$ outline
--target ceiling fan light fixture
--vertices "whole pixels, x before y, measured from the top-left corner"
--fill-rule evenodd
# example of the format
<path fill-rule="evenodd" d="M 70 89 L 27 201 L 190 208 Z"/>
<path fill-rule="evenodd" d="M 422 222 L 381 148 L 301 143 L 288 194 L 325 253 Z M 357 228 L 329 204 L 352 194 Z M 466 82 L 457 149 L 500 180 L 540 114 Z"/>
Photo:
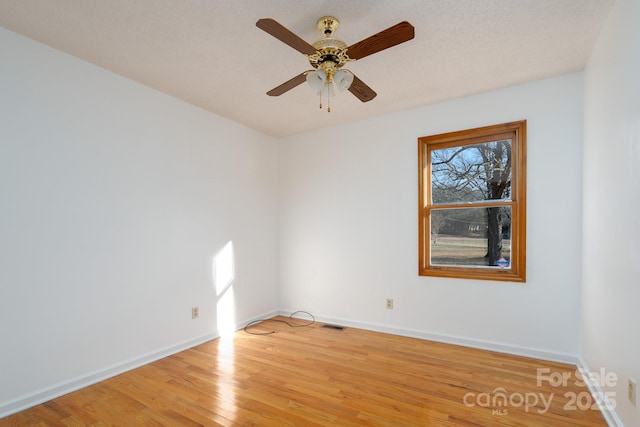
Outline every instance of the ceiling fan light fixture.
<path fill-rule="evenodd" d="M 336 89 L 343 92 L 346 88 L 344 86 L 349 80 L 344 71 L 340 70 L 335 73 L 336 74 L 319 69 L 306 72 L 306 80 L 308 84 L 320 98 L 319 108 L 323 108 L 322 100 L 324 97 L 327 101 L 327 111 L 330 112 L 330 99 L 336 95 Z M 340 76 L 340 80 L 337 80 L 338 72 L 341 72 Z"/>
<path fill-rule="evenodd" d="M 341 69 L 332 74 L 333 73 L 327 73 L 323 70 L 320 69 L 316 70 L 311 70 L 306 73 L 306 80 L 309 86 L 317 93 L 323 91 L 323 95 L 334 96 L 337 91 L 342 92 L 349 89 L 354 79 L 354 75 L 348 70 Z"/>
<path fill-rule="evenodd" d="M 348 70 L 339 69 L 334 75 L 333 79 L 335 83 L 338 90 L 342 92 L 349 89 L 354 79 L 354 75 Z"/>
<path fill-rule="evenodd" d="M 308 84 L 316 93 L 320 92 L 325 84 L 326 77 L 326 73 L 321 70 L 314 70 L 308 72 L 306 76 L 306 80 Z"/>

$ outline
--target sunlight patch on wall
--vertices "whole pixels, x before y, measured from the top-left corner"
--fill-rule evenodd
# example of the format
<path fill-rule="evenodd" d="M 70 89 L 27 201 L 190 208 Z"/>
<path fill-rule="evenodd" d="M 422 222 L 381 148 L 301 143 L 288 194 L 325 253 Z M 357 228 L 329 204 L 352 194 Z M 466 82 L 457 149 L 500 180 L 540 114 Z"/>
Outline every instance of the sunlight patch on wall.
<path fill-rule="evenodd" d="M 219 296 L 223 294 L 226 289 L 231 285 L 235 277 L 234 254 L 233 244 L 230 240 L 219 253 L 214 257 L 213 268 L 213 278 L 216 290 L 216 294 Z"/>
<path fill-rule="evenodd" d="M 227 336 L 235 332 L 236 327 L 235 316 L 235 299 L 233 287 L 235 276 L 234 249 L 232 241 L 229 241 L 221 251 L 214 257 L 212 265 L 212 276 L 217 298 L 217 318 L 218 332 L 221 337 Z"/>
<path fill-rule="evenodd" d="M 233 286 L 230 286 L 222 295 L 218 297 L 217 308 L 217 322 L 219 335 L 224 338 L 225 337 L 233 334 L 236 330 L 235 315 L 235 299 Z"/>

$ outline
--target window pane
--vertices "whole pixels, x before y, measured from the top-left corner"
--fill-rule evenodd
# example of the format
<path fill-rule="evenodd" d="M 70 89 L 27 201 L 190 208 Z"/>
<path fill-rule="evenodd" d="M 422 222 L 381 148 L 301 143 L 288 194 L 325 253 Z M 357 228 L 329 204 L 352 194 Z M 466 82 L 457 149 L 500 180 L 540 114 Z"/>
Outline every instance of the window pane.
<path fill-rule="evenodd" d="M 493 200 L 511 200 L 511 169 L 512 141 L 508 139 L 477 144 L 431 150 L 431 195 L 433 205 Z"/>
<path fill-rule="evenodd" d="M 511 269 L 511 207 L 497 206 L 486 208 L 441 209 L 431 210 L 430 219 L 431 234 L 430 251 L 430 257 L 431 265 L 438 266 L 476 267 L 482 266 L 499 269 Z"/>

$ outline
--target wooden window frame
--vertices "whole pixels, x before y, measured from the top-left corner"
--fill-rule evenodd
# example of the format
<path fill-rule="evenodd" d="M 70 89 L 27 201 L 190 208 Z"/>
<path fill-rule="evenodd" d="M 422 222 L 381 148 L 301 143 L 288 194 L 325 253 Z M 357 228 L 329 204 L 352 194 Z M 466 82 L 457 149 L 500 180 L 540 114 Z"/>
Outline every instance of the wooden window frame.
<path fill-rule="evenodd" d="M 419 275 L 456 278 L 520 282 L 526 282 L 526 120 L 417 138 L 418 139 L 418 166 L 419 236 Z M 430 253 L 431 247 L 431 237 L 430 214 L 433 209 L 460 208 L 475 208 L 498 204 L 511 207 L 511 253 L 510 268 L 506 269 L 468 266 L 452 266 L 432 265 Z M 477 203 L 433 204 L 431 196 L 431 150 L 468 145 L 497 140 L 505 138 L 505 134 L 509 134 L 512 141 L 511 200 L 499 202 L 489 201 Z"/>

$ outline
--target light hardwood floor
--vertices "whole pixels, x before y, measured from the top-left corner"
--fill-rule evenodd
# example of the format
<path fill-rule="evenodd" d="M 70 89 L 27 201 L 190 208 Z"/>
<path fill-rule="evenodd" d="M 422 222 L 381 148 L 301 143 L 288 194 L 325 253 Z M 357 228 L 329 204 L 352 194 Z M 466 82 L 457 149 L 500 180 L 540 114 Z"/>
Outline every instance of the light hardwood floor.
<path fill-rule="evenodd" d="M 270 335 L 258 336 L 239 331 L 232 337 L 212 341 L 0 420 L 0 426 L 219 426 L 488 426 L 606 426 L 601 413 L 593 408 L 585 409 L 591 398 L 585 386 L 581 385 L 574 366 L 350 328 L 341 331 L 323 328 L 321 323 L 299 328 L 291 328 L 282 323 L 266 322 L 250 329 L 256 332 L 277 331 Z M 553 386 L 548 380 L 537 381 L 538 368 L 549 370 L 545 377 L 565 374 L 566 385 Z M 502 392 L 507 401 L 498 399 Z"/>

